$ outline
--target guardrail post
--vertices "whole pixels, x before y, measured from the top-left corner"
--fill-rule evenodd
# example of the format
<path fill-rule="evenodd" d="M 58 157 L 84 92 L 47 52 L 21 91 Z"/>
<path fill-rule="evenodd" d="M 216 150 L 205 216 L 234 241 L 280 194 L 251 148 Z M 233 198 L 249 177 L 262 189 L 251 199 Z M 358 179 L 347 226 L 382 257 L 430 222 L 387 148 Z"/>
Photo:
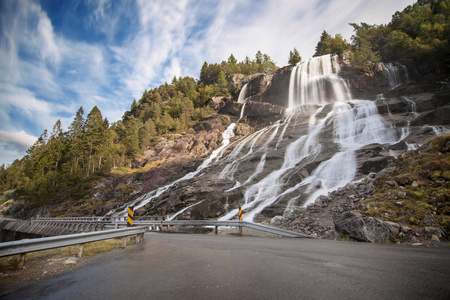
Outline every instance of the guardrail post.
<path fill-rule="evenodd" d="M 136 237 L 136 244 L 141 243 L 143 240 L 143 234 L 137 234 Z"/>
<path fill-rule="evenodd" d="M 23 254 L 19 254 L 18 261 L 18 263 L 17 268 L 19 269 L 23 269 L 25 261 L 26 253 L 21 253 Z"/>
<path fill-rule="evenodd" d="M 124 236 L 122 239 L 122 246 L 124 249 L 127 245 L 127 236 Z"/>
<path fill-rule="evenodd" d="M 84 244 L 78 244 L 78 248 L 77 257 L 82 257 L 83 253 Z"/>
<path fill-rule="evenodd" d="M 215 233 L 217 236 L 218 232 L 218 226 L 215 226 Z"/>

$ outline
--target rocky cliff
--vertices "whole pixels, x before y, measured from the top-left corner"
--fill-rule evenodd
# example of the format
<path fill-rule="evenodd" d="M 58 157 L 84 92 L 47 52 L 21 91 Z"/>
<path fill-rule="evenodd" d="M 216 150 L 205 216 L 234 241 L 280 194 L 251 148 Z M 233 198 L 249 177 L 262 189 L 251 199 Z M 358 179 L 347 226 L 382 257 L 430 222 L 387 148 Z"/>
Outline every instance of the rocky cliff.
<path fill-rule="evenodd" d="M 345 57 L 340 57 L 339 66 L 333 65 L 332 73 L 319 76 L 323 86 L 334 96 L 335 83 L 349 85 L 352 96 L 337 102 L 325 100 L 330 95 L 315 91 L 316 86 L 302 88 L 298 82 L 298 91 L 312 91 L 301 106 L 290 108 L 293 67 L 281 68 L 272 75 L 258 74 L 250 77 L 235 76 L 229 80 L 238 88 L 248 84 L 244 103 L 237 103 L 237 99 L 219 98 L 210 100 L 219 114 L 197 123 L 191 131 L 161 140 L 129 165 L 137 171 L 130 175 L 111 176 L 92 183 L 89 195 L 74 205 L 69 201 L 46 211 L 47 215 L 121 215 L 128 204 L 135 206 L 137 215 L 166 215 L 181 219 L 235 219 L 237 208 L 242 206 L 246 220 L 267 223 L 326 238 L 346 236 L 365 241 L 376 242 L 390 239 L 415 242 L 413 238 L 432 238 L 431 234 L 425 234 L 424 227 L 441 228 L 443 233 L 435 236 L 442 238 L 449 233 L 439 222 L 411 224 L 409 220 L 393 220 L 364 209 L 364 202 L 370 200 L 388 169 L 406 151 L 415 149 L 433 137 L 448 132 L 450 88 L 446 83 L 422 83 L 401 75 L 400 83 L 394 87 L 384 64 L 376 64 L 369 74 L 353 69 Z M 223 134 L 231 128 L 235 136 L 230 138 L 230 144 L 223 145 Z M 220 150 L 212 157 L 213 150 Z"/>
<path fill-rule="evenodd" d="M 410 230 L 407 222 L 396 225 L 377 216 L 366 216 L 360 209 L 360 202 L 370 198 L 378 179 L 394 159 L 410 149 L 415 149 L 437 134 L 442 134 L 449 130 L 448 110 L 449 88 L 441 83 L 431 84 L 421 84 L 412 81 L 403 83 L 393 88 L 381 64 L 374 66 L 374 73 L 369 76 L 351 70 L 350 66 L 341 63 L 343 73 L 353 93 L 370 101 L 350 100 L 350 106 L 337 107 L 331 103 L 324 106 L 306 105 L 297 110 L 293 115 L 286 115 L 291 68 L 280 69 L 273 76 L 259 75 L 247 80 L 246 105 L 228 99 L 220 105 L 219 112 L 239 117 L 244 107 L 244 116 L 237 128 L 251 129 L 244 132 L 245 137 L 238 139 L 221 153 L 222 158 L 209 166 L 202 175 L 172 184 L 163 194 L 139 207 L 138 214 L 176 215 L 179 219 L 234 218 L 234 212 L 238 206 L 244 206 L 244 215 L 258 222 L 267 222 L 323 237 L 334 238 L 343 235 L 366 241 L 385 241 L 390 238 L 397 239 L 400 231 L 411 240 L 418 234 L 424 237 L 423 230 Z M 335 141 L 336 127 L 332 127 L 332 117 L 342 110 L 355 111 L 368 109 L 370 102 L 375 103 L 375 112 L 369 113 L 358 126 L 367 126 L 376 118 L 383 127 L 375 127 L 386 140 L 374 138 L 372 143 L 364 144 L 348 154 L 354 157 L 356 165 L 353 182 L 341 187 L 327 188 L 327 181 L 317 175 L 321 166 L 337 162 L 333 159 L 341 146 Z M 308 147 L 301 150 L 310 153 L 292 164 L 288 157 L 295 146 L 301 149 L 314 132 L 313 123 L 320 131 Z M 316 195 L 324 194 L 313 203 Z M 320 219 L 313 213 L 321 213 Z M 439 228 L 439 224 L 434 224 L 435 228 Z M 313 204 L 307 205 L 310 200 Z"/>

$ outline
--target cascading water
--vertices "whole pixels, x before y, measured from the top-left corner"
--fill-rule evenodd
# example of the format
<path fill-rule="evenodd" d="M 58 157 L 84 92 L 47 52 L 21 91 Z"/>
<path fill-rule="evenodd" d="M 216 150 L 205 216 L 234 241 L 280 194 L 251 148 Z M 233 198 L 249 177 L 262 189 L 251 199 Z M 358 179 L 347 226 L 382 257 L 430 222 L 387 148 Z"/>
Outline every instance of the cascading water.
<path fill-rule="evenodd" d="M 398 141 L 397 132 L 393 129 L 386 126 L 378 113 L 374 102 L 366 100 L 354 100 L 349 103 L 335 103 L 333 107 L 333 141 L 339 145 L 340 151 L 327 161 L 322 162 L 305 182 L 310 183 L 305 193 L 310 193 L 314 187 L 315 191 L 308 198 L 303 205 L 305 206 L 315 201 L 318 196 L 326 194 L 340 187 L 343 187 L 353 179 L 356 173 L 356 166 L 355 151 L 362 147 L 373 143 L 384 144 L 392 144 Z"/>
<path fill-rule="evenodd" d="M 301 105 L 310 104 L 316 104 L 321 105 L 341 101 L 346 101 L 351 99 L 351 94 L 347 82 L 338 76 L 339 69 L 339 65 L 337 61 L 337 56 L 325 55 L 319 57 L 315 57 L 294 67 L 291 73 L 289 88 L 289 102 L 288 106 L 290 110 Z"/>
<path fill-rule="evenodd" d="M 234 130 L 236 126 L 236 123 L 232 123 L 222 134 L 222 145 L 211 153 L 211 155 L 193 172 L 188 173 L 183 177 L 165 186 L 159 188 L 155 190 L 143 195 L 132 201 L 126 204 L 122 207 L 118 209 L 114 209 L 107 213 L 106 216 L 122 217 L 127 215 L 127 207 L 133 206 L 135 211 L 148 203 L 159 198 L 161 195 L 179 182 L 191 179 L 197 175 L 203 170 L 207 168 L 213 161 L 215 159 L 219 159 L 222 152 L 230 143 L 230 139 L 234 137 Z"/>
<path fill-rule="evenodd" d="M 200 174 L 202 170 L 206 169 L 213 161 L 220 158 L 225 148 L 230 144 L 230 140 L 235 136 L 234 131 L 236 127 L 236 123 L 232 123 L 222 134 L 222 145 L 218 149 L 214 150 L 208 158 L 198 167 L 196 171 L 188 173 L 183 177 L 167 185 L 157 189 L 139 197 L 133 201 L 128 203 L 121 208 L 112 210 L 105 215 L 108 216 L 125 216 L 127 213 L 127 207 L 133 206 L 135 210 L 140 208 L 150 202 L 155 200 L 172 187 L 179 182 L 191 179 Z M 238 102 L 243 104 L 238 122 L 243 118 L 244 111 L 245 109 L 247 89 L 247 84 L 245 84 L 241 90 Z M 186 210 L 202 202 L 200 201 L 181 210 L 170 217 L 171 220 Z"/>
<path fill-rule="evenodd" d="M 236 102 L 241 103 L 245 103 L 245 99 L 247 98 L 247 88 L 248 84 L 245 84 L 242 88 L 238 97 L 238 101 Z"/>
<path fill-rule="evenodd" d="M 171 218 L 182 217 L 184 212 L 197 209 L 209 201 L 223 201 L 225 211 L 218 220 L 229 220 L 235 218 L 238 212 L 236 201 L 228 198 L 239 194 L 239 203 L 244 211 L 244 221 L 265 220 L 257 217 L 269 211 L 268 215 L 289 213 L 297 207 L 306 206 L 317 198 L 346 185 L 358 176 L 358 154 L 363 148 L 372 144 L 386 146 L 398 143 L 407 137 L 409 133 L 405 127 L 398 126 L 398 116 L 391 114 L 387 100 L 381 95 L 374 101 L 353 99 L 346 81 L 338 76 L 339 70 L 337 56 L 326 55 L 321 57 L 316 57 L 294 67 L 290 76 L 289 87 L 288 112 L 284 119 L 272 124 L 234 142 L 231 147 L 230 142 L 236 124 L 232 124 L 223 135 L 223 143 L 197 170 L 170 184 L 141 197 L 132 203 L 140 207 L 151 201 L 157 202 L 164 193 L 178 182 L 193 179 L 198 180 L 218 181 L 225 187 L 221 194 L 194 198 L 191 202 L 186 201 L 186 207 L 174 214 Z M 403 123 L 409 124 L 408 118 L 415 115 L 414 102 L 407 98 L 403 99 L 411 112 L 403 118 Z M 238 102 L 242 103 L 241 119 L 245 108 L 247 89 L 247 84 L 241 90 Z M 376 103 L 387 106 L 387 120 L 378 114 Z M 122 210 L 113 215 L 124 215 L 126 211 Z"/>
<path fill-rule="evenodd" d="M 296 206 L 294 202 L 302 200 L 304 206 L 312 202 L 319 196 L 327 193 L 345 185 L 354 179 L 357 170 L 355 155 L 355 151 L 361 147 L 373 143 L 394 143 L 398 141 L 397 132 L 384 124 L 378 113 L 374 101 L 351 100 L 351 96 L 347 83 L 336 74 L 339 70 L 335 56 L 326 55 L 321 57 L 314 58 L 293 68 L 290 78 L 289 97 L 289 110 L 293 114 L 298 106 L 315 104 L 320 106 L 315 113 L 310 115 L 308 132 L 289 144 L 284 154 L 284 162 L 279 169 L 272 172 L 257 182 L 247 187 L 244 196 L 242 208 L 246 211 L 244 220 L 251 221 L 267 207 L 280 201 L 284 197 L 288 197 L 303 188 L 303 193 L 292 198 L 286 206 L 291 209 Z M 289 181 L 299 169 L 315 161 L 322 151 L 322 143 L 318 137 L 329 127 L 333 128 L 333 141 L 338 151 L 328 159 L 323 160 L 310 176 L 293 186 Z M 317 122 L 318 117 L 328 103 L 334 103 L 326 116 Z M 237 212 L 236 208 L 219 219 L 226 220 L 233 218 Z M 266 160 L 268 149 L 264 149 L 260 162 Z M 260 174 L 262 166 L 258 165 L 256 169 Z M 243 184 L 244 188 L 252 180 L 248 180 Z M 227 174 L 224 168 L 222 176 Z M 247 157 L 254 153 L 247 153 Z M 237 172 L 235 167 L 233 174 Z"/>
<path fill-rule="evenodd" d="M 408 72 L 406 67 L 405 66 L 398 63 L 392 64 L 394 63 L 383 63 L 383 68 L 386 75 L 388 79 L 389 83 L 391 89 L 394 89 L 404 83 L 407 83 L 409 80 Z"/>

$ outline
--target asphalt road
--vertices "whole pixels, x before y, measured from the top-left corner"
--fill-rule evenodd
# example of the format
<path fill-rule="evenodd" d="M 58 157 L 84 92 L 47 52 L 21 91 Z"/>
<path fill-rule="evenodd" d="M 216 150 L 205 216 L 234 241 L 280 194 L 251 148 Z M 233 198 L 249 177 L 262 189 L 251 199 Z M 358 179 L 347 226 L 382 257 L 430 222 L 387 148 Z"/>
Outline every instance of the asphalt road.
<path fill-rule="evenodd" d="M 450 248 L 402 246 L 304 239 L 243 237 L 227 236 L 147 233 L 144 243 L 68 273 L 60 275 L 3 297 L 9 299 L 216 299 L 450 299 Z"/>

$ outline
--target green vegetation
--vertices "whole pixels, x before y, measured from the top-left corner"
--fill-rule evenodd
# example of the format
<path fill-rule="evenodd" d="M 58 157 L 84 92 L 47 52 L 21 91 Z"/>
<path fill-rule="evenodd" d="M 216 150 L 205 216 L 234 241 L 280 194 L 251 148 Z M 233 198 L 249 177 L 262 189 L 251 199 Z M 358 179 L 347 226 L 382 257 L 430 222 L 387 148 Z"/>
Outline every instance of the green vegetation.
<path fill-rule="evenodd" d="M 389 169 L 387 174 L 377 179 L 378 183 L 372 197 L 360 203 L 368 209 L 361 213 L 385 220 L 393 221 L 416 226 L 437 226 L 443 229 L 446 234 L 450 234 L 450 171 L 450 135 L 436 137 L 416 150 L 407 152 L 402 156 L 394 161 L 394 167 Z"/>
<path fill-rule="evenodd" d="M 81 199 L 84 204 L 88 199 L 89 192 L 94 183 L 103 176 L 108 175 L 114 170 L 129 173 L 127 166 L 131 159 L 139 155 L 162 136 L 187 131 L 194 123 L 211 115 L 215 112 L 207 103 L 214 96 L 237 96 L 238 90 L 228 82 L 227 77 L 235 73 L 241 73 L 249 75 L 256 73 L 269 73 L 278 69 L 269 56 L 258 51 L 253 61 L 247 57 L 243 62 L 238 63 L 233 54 L 220 64 L 209 64 L 205 62 L 202 68 L 199 82 L 190 77 L 178 78 L 174 77 L 170 84 L 166 83 L 149 91 L 145 90 L 141 98 L 132 102 L 130 110 L 125 112 L 121 120 L 111 124 L 102 115 L 100 110 L 95 106 L 85 118 L 82 106 L 77 112 L 67 132 L 63 131 L 60 120 L 56 122 L 50 135 L 46 129 L 38 140 L 21 160 L 17 160 L 9 166 L 2 165 L 0 169 L 0 193 L 15 189 L 15 199 L 24 200 L 31 209 L 46 204 L 54 204 L 73 199 Z M 151 163 L 146 170 L 157 165 Z"/>
<path fill-rule="evenodd" d="M 376 62 L 380 61 L 389 62 L 398 61 L 413 66 L 423 75 L 442 77 L 448 76 L 450 69 L 450 46 L 448 41 L 450 36 L 450 24 L 449 20 L 450 6 L 448 0 L 419 0 L 415 4 L 407 6 L 402 12 L 395 12 L 390 23 L 386 25 L 370 25 L 365 23 L 357 24 L 353 23 L 349 24 L 354 28 L 351 46 L 338 34 L 333 38 L 324 30 L 316 48 L 315 56 L 327 54 L 339 54 L 351 49 L 351 58 L 354 66 L 361 69 L 366 69 Z"/>
<path fill-rule="evenodd" d="M 301 62 L 302 59 L 297 49 L 295 47 L 294 50 L 290 52 L 288 61 L 289 65 L 295 66 L 297 63 Z"/>
<path fill-rule="evenodd" d="M 321 56 L 327 54 L 342 54 L 343 52 L 351 49 L 351 45 L 339 34 L 336 34 L 334 38 L 333 38 L 324 30 L 322 33 L 320 40 L 317 45 L 315 49 L 316 52 L 315 52 L 314 56 Z"/>
<path fill-rule="evenodd" d="M 210 96 L 220 96 L 233 94 L 235 97 L 236 94 L 226 82 L 225 77 L 237 73 L 246 75 L 250 75 L 258 73 L 271 73 L 277 70 L 278 67 L 275 64 L 271 59 L 269 55 L 261 53 L 261 51 L 258 51 L 255 56 L 255 60 L 251 60 L 247 56 L 244 61 L 238 63 L 232 53 L 227 61 L 223 61 L 219 64 L 209 64 L 205 61 L 202 67 L 200 74 L 200 86 L 215 85 L 211 92 Z M 226 89 L 228 86 L 228 92 Z"/>
<path fill-rule="evenodd" d="M 43 261 L 51 259 L 62 259 L 72 257 L 78 253 L 78 246 L 69 246 L 60 248 L 28 253 L 26 256 L 26 265 L 32 264 L 38 261 Z M 83 248 L 83 257 L 90 257 L 101 253 L 105 253 L 123 247 L 123 243 L 121 239 L 110 239 L 101 241 L 86 243 Z M 11 271 L 16 270 L 18 262 L 18 255 L 17 255 L 0 258 L 0 272 Z M 135 237 L 127 237 L 127 246 L 135 245 Z"/>

